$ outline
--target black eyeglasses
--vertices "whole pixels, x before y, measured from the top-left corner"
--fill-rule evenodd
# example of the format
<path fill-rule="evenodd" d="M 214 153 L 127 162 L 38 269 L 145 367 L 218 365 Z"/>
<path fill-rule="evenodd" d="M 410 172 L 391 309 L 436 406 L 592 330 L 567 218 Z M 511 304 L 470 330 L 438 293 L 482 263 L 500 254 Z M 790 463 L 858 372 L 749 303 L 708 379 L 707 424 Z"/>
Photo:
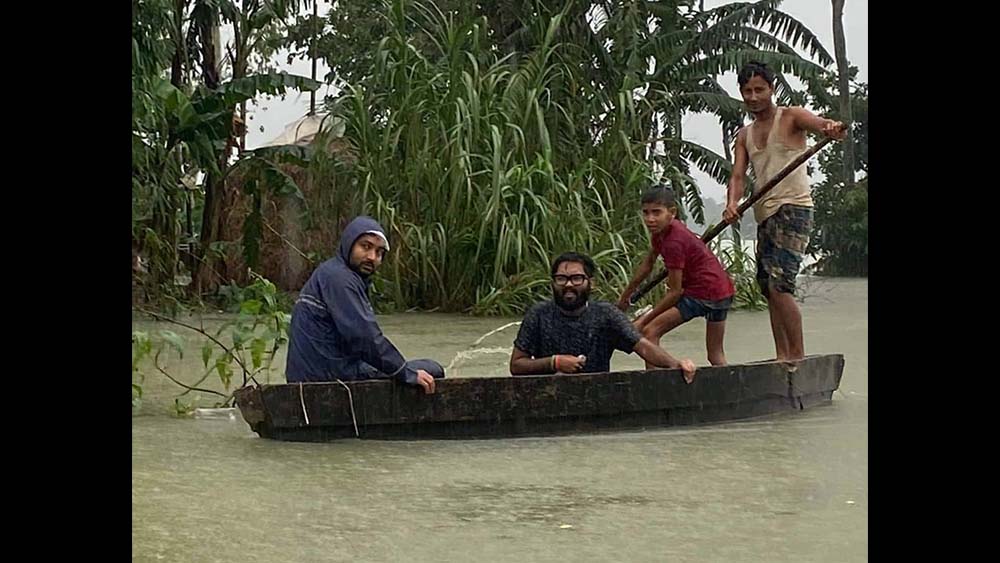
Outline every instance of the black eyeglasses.
<path fill-rule="evenodd" d="M 580 285 L 591 278 L 582 274 L 576 274 L 571 276 L 561 275 L 554 275 L 552 278 L 556 285 L 563 286 L 567 285 L 570 281 L 574 285 Z"/>

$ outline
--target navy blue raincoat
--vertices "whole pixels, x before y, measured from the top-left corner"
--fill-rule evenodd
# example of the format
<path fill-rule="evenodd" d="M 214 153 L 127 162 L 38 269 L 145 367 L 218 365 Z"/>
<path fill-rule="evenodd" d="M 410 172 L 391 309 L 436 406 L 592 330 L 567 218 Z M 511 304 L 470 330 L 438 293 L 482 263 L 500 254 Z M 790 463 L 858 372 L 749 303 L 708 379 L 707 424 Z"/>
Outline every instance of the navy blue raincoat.
<path fill-rule="evenodd" d="M 392 377 L 409 384 L 416 384 L 416 369 L 425 369 L 435 377 L 444 377 L 443 368 L 436 362 L 429 360 L 406 361 L 397 348 L 382 334 L 367 294 L 370 281 L 349 266 L 351 248 L 361 235 L 373 232 L 384 234 L 382 227 L 372 218 L 359 215 L 346 227 L 340 239 L 338 255 L 321 264 L 305 284 L 293 309 L 286 369 L 287 382 L 350 380 Z"/>

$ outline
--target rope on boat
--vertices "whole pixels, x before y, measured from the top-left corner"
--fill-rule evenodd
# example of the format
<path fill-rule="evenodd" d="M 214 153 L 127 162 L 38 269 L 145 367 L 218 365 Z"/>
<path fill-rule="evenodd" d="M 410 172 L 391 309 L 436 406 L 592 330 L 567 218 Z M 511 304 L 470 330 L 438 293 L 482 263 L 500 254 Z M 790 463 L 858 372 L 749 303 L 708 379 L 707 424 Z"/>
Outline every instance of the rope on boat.
<path fill-rule="evenodd" d="M 355 411 L 351 390 L 344 382 L 339 379 L 335 380 L 342 385 L 347 391 L 349 398 L 352 420 L 355 432 L 356 437 L 360 437 L 356 420 Z"/>
<path fill-rule="evenodd" d="M 310 426 L 309 418 L 306 409 L 304 401 L 303 390 L 303 383 L 299 381 L 299 386 L 300 402 L 305 420 L 306 426 Z"/>

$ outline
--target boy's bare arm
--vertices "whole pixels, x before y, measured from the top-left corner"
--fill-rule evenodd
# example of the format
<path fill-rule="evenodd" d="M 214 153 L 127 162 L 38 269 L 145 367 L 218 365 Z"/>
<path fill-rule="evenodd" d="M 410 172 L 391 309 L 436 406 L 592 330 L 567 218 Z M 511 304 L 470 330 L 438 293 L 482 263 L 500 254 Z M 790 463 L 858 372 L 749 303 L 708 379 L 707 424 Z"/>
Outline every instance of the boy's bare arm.
<path fill-rule="evenodd" d="M 636 326 L 640 331 L 646 325 L 654 319 L 676 305 L 683 293 L 682 285 L 683 277 L 683 271 L 678 269 L 673 269 L 669 271 L 667 282 L 669 288 L 666 294 L 657 304 L 652 310 L 636 322 Z"/>
<path fill-rule="evenodd" d="M 623 311 L 627 310 L 629 305 L 628 299 L 641 283 L 649 276 L 652 271 L 657 255 L 655 250 L 651 249 L 640 264 L 633 278 L 623 292 L 617 304 L 618 308 Z"/>

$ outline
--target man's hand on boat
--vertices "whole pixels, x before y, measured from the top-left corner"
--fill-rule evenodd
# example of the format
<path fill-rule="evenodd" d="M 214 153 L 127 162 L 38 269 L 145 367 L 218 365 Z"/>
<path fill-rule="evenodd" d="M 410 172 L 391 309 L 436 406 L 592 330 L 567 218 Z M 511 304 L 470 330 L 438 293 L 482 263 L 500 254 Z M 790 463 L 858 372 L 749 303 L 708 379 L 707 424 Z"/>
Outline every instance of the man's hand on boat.
<path fill-rule="evenodd" d="M 693 382 L 696 368 L 693 362 L 689 359 L 684 359 L 680 361 L 680 367 L 683 371 L 685 381 L 689 384 Z"/>
<path fill-rule="evenodd" d="M 418 368 L 417 373 L 417 384 L 424 389 L 425 394 L 433 394 L 435 391 L 435 379 L 426 371 Z"/>
<path fill-rule="evenodd" d="M 634 351 L 647 362 L 647 370 L 651 366 L 655 366 L 670 369 L 682 369 L 684 378 L 687 383 L 693 383 L 696 367 L 690 359 L 677 360 L 658 345 L 643 336 L 635 346 Z"/>

